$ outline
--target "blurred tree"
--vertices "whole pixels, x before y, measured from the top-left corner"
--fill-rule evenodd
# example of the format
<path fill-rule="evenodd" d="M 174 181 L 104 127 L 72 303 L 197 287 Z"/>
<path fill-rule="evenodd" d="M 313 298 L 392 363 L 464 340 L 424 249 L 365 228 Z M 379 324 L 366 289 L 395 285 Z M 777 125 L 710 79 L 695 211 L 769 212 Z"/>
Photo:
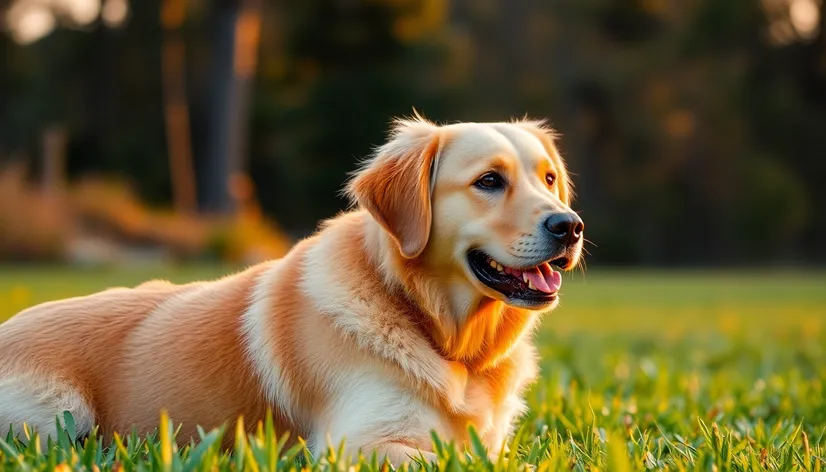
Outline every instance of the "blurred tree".
<path fill-rule="evenodd" d="M 205 172 L 203 208 L 208 212 L 229 213 L 234 212 L 233 182 L 242 178 L 246 173 L 248 146 L 248 122 L 253 78 L 256 70 L 261 24 L 262 0 L 214 0 L 212 4 L 213 20 L 213 50 L 214 58 L 211 119 L 209 137 L 210 141 Z"/>
<path fill-rule="evenodd" d="M 412 113 L 412 106 L 420 106 L 428 97 L 419 92 L 429 77 L 425 65 L 433 65 L 430 57 L 416 57 L 421 48 L 411 36 L 435 27 L 421 1 L 345 1 L 305 0 L 279 3 L 268 10 L 263 58 L 259 73 L 254 116 L 255 135 L 259 137 L 252 153 L 251 169 L 266 210 L 273 214 L 288 228 L 299 233 L 310 231 L 316 226 L 320 215 L 332 215 L 347 204 L 338 191 L 358 160 L 368 156 L 372 147 L 383 142 L 391 117 Z"/>
<path fill-rule="evenodd" d="M 186 89 L 186 50 L 184 40 L 180 31 L 186 18 L 187 0 L 163 0 L 161 11 L 161 23 L 164 29 L 162 56 L 162 76 L 164 92 L 164 115 L 166 126 L 166 135 L 174 204 L 178 211 L 184 213 L 192 213 L 196 210 L 197 200 L 195 176 L 193 166 L 188 100 Z"/>
<path fill-rule="evenodd" d="M 162 0 L 187 3 L 187 20 L 174 34 L 186 45 L 187 54 L 174 65 L 187 74 L 177 82 L 178 103 L 190 103 L 191 134 L 192 156 L 197 173 L 199 207 L 210 212 L 233 212 L 232 183 L 239 173 L 250 173 L 264 210 L 298 236 L 311 231 L 317 221 L 347 206 L 337 192 L 351 169 L 384 139 L 389 118 L 418 109 L 436 120 L 498 120 L 525 115 L 545 117 L 563 134 L 560 144 L 577 181 L 577 206 L 587 221 L 594 259 L 606 263 L 679 264 L 826 263 L 826 221 L 817 211 L 826 206 L 826 133 L 826 17 L 822 0 L 695 0 L 687 3 L 664 0 L 285 0 Z M 71 14 L 58 14 L 55 25 L 69 26 L 22 46 L 12 24 L 0 41 L 0 155 L 37 157 L 43 130 L 62 122 L 69 133 L 68 169 L 73 176 L 91 171 L 121 174 L 133 180 L 145 198 L 157 204 L 179 200 L 170 140 L 165 147 L 164 101 L 162 43 L 171 34 L 158 23 L 161 0 L 131 1 L 127 24 L 105 29 L 97 19 L 78 30 Z M 29 0 L 4 3 L 8 20 L 12 6 Z"/>

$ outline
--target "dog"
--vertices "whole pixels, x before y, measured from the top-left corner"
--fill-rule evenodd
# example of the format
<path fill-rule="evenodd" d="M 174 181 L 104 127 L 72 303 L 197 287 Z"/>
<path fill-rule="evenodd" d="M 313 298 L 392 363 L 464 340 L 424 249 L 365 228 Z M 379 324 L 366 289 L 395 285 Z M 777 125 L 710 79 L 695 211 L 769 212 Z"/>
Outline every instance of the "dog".
<path fill-rule="evenodd" d="M 285 257 L 260 264 L 218 280 L 180 285 L 154 280 L 133 288 L 112 288 L 96 294 L 41 304 L 23 311 L 0 326 L 0 426 L 20 431 L 24 422 L 45 435 L 55 433 L 55 418 L 71 412 L 79 434 L 89 434 L 96 424 L 105 438 L 115 432 L 152 432 L 163 409 L 182 426 L 177 440 L 184 444 L 197 435 L 197 425 L 210 429 L 243 416 L 252 429 L 271 409 L 277 430 L 301 437 L 316 456 L 345 440 L 348 453 L 365 452 L 399 463 L 418 457 L 434 460 L 430 431 L 460 443 L 468 441 L 468 424 L 473 426 L 492 455 L 500 451 L 524 407 L 523 390 L 538 377 L 538 357 L 531 337 L 541 315 L 557 306 L 562 271 L 577 265 L 584 240 L 582 219 L 570 208 L 571 185 L 552 130 L 540 122 L 521 120 L 511 122 L 435 124 L 417 116 L 395 121 L 388 140 L 351 176 L 345 191 L 355 207 L 321 224 L 316 234 L 297 243 Z"/>

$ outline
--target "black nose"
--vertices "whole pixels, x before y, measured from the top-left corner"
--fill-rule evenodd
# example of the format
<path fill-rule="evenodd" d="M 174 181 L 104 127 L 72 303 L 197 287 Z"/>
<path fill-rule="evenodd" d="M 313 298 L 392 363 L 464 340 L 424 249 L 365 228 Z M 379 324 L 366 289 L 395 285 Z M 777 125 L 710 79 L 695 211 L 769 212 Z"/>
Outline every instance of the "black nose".
<path fill-rule="evenodd" d="M 549 216 L 545 221 L 544 226 L 555 239 L 566 245 L 571 245 L 577 243 L 582 236 L 584 228 L 584 224 L 578 215 L 572 212 L 570 213 L 556 213 Z"/>

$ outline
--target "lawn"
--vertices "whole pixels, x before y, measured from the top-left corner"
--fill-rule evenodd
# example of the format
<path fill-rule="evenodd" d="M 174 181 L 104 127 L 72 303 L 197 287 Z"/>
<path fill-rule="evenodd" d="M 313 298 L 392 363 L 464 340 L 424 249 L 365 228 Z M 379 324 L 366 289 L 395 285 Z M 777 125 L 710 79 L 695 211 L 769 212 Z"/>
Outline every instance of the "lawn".
<path fill-rule="evenodd" d="M 826 272 L 767 271 L 685 272 L 593 270 L 566 276 L 560 309 L 545 317 L 538 335 L 544 377 L 529 393 L 530 409 L 511 445 L 511 461 L 493 465 L 480 458 L 472 443 L 464 454 L 436 440 L 440 470 L 504 470 L 533 466 L 541 470 L 826 470 Z M 177 451 L 168 440 L 170 428 L 165 422 L 157 438 L 123 438 L 118 447 L 102 450 L 98 443 L 72 444 L 70 431 L 51 450 L 38 452 L 10 439 L 0 442 L 0 467 L 28 470 L 47 470 L 62 462 L 74 468 L 144 470 L 268 470 L 306 467 L 352 471 L 378 468 L 367 458 L 358 469 L 334 452 L 322 458 L 308 458 L 300 448 L 285 451 L 267 426 L 239 443 L 232 453 L 223 453 L 216 447 L 217 432 L 205 432 L 203 442 Z M 217 276 L 222 270 L 212 267 L 169 269 L 148 268 L 102 271 L 31 268 L 0 269 L 0 321 L 29 305 L 48 300 L 87 293 L 112 285 L 133 285 L 152 276 L 178 281 Z"/>

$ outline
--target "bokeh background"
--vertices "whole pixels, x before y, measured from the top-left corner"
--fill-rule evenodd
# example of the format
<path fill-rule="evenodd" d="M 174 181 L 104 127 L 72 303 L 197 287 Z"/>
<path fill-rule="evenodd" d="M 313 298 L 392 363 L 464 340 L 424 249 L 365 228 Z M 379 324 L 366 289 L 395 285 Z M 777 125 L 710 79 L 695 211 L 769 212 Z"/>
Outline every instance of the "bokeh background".
<path fill-rule="evenodd" d="M 556 441 L 552 455 L 565 470 L 606 469 L 605 431 L 625 438 L 636 469 L 726 470 L 750 467 L 815 470 L 826 465 L 826 87 L 826 0 L 0 0 L 0 322 L 37 303 L 160 278 L 178 282 L 214 278 L 262 260 L 279 257 L 297 240 L 348 205 L 338 192 L 358 161 L 384 141 L 390 119 L 417 111 L 439 122 L 505 120 L 526 115 L 546 119 L 563 135 L 559 145 L 574 175 L 578 196 L 574 206 L 587 223 L 587 269 L 564 275 L 560 308 L 545 316 L 536 336 L 543 376 L 528 395 L 527 436 Z M 727 438 L 717 445 L 702 422 Z"/>
<path fill-rule="evenodd" d="M 0 0 L 0 261 L 95 263 L 214 259 L 243 263 L 276 256 L 348 204 L 338 193 L 349 171 L 384 138 L 390 118 L 417 110 L 435 121 L 501 121 L 525 115 L 546 119 L 562 133 L 561 148 L 573 172 L 579 196 L 575 205 L 588 224 L 589 266 L 817 266 L 826 262 L 826 19 L 819 0 Z"/>

